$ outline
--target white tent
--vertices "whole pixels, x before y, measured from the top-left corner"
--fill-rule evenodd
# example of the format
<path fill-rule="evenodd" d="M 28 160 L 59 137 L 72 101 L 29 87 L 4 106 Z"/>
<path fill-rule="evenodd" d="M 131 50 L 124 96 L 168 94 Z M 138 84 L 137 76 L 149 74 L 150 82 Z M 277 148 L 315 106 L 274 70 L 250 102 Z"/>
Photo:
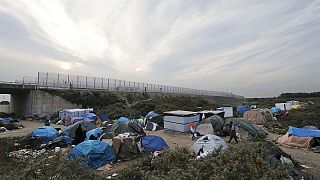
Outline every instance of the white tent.
<path fill-rule="evenodd" d="M 228 148 L 228 146 L 223 139 L 222 140 L 219 136 L 213 135 L 208 134 L 200 138 L 195 142 L 191 148 L 195 153 L 198 153 L 201 148 L 203 147 L 203 150 L 208 152 L 211 153 L 212 153 L 218 150 L 224 150 Z"/>

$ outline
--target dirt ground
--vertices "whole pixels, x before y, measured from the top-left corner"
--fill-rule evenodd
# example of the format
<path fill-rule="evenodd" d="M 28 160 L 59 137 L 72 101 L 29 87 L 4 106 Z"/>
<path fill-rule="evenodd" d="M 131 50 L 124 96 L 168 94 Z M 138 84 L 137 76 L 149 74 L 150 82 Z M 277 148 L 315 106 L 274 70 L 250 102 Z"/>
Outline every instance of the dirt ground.
<path fill-rule="evenodd" d="M 3 137 L 20 137 L 25 136 L 32 132 L 35 129 L 39 127 L 44 126 L 44 123 L 35 121 L 21 121 L 16 124 L 21 124 L 25 127 L 24 128 L 0 133 L 0 138 Z M 64 128 L 65 126 L 53 124 L 51 124 L 52 127 L 57 128 Z"/>
<path fill-rule="evenodd" d="M 320 179 L 320 154 L 315 153 L 309 150 L 305 150 L 293 148 L 283 147 L 281 146 L 279 147 L 289 154 L 296 160 L 302 164 L 310 168 L 307 169 L 308 174 L 312 174 L 314 179 Z M 175 133 L 162 130 L 158 131 L 146 131 L 147 135 L 156 135 L 162 137 L 166 142 L 171 149 L 175 149 L 177 147 L 185 147 L 190 148 L 195 141 L 191 140 L 191 135 L 188 133 L 181 133 L 175 132 Z M 0 133 L 0 137 L 14 137 L 25 136 L 32 132 L 36 128 L 40 127 L 44 125 L 44 123 L 29 121 L 21 121 L 20 123 L 25 126 L 25 128 L 11 131 L 7 132 Z M 110 174 L 118 172 L 125 168 L 134 162 L 134 161 L 128 161 L 124 162 L 116 163 L 111 171 L 106 172 L 105 174 Z M 269 133 L 267 139 L 275 141 L 279 136 L 279 135 Z M 53 124 L 52 126 L 58 128 L 65 128 L 65 126 L 57 125 Z M 228 137 L 223 138 L 226 142 L 228 139 Z"/>

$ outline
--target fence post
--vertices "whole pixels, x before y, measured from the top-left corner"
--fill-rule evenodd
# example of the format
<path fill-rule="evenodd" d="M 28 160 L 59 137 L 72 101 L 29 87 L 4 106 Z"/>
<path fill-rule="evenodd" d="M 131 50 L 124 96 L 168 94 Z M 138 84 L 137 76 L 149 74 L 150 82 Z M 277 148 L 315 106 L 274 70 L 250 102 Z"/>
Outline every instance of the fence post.
<path fill-rule="evenodd" d="M 103 88 L 103 84 L 104 80 L 103 82 L 104 78 L 102 78 L 101 89 L 105 89 Z"/>
<path fill-rule="evenodd" d="M 79 88 L 79 76 L 77 76 L 77 88 Z"/>
<path fill-rule="evenodd" d="M 59 87 L 60 86 L 59 81 L 59 72 L 58 74 L 57 83 L 57 87 Z"/>
<path fill-rule="evenodd" d="M 47 85 L 48 77 L 48 73 L 46 73 L 46 88 L 48 88 L 48 83 Z"/>
<path fill-rule="evenodd" d="M 94 88 L 92 89 L 95 89 L 95 82 L 96 78 L 94 76 Z"/>
<path fill-rule="evenodd" d="M 87 75 L 86 78 L 86 89 L 88 88 L 87 84 L 88 86 L 87 81 Z"/>
<path fill-rule="evenodd" d="M 107 89 L 109 92 L 109 77 L 107 80 Z"/>

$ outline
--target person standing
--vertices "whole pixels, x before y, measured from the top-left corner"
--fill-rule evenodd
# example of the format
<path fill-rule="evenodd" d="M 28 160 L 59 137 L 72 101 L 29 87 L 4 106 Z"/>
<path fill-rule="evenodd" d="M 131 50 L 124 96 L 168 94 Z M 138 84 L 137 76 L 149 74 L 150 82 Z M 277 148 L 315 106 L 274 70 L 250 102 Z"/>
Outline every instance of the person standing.
<path fill-rule="evenodd" d="M 75 143 L 76 145 L 84 141 L 85 139 L 85 134 L 83 130 L 82 131 L 82 126 L 80 123 L 79 125 L 75 132 Z"/>
<path fill-rule="evenodd" d="M 236 134 L 236 129 L 234 128 L 236 128 L 232 121 L 230 123 L 231 126 L 230 131 L 230 138 L 228 142 L 229 143 L 230 143 L 232 139 L 236 139 L 235 140 L 237 144 L 238 142 Z"/>

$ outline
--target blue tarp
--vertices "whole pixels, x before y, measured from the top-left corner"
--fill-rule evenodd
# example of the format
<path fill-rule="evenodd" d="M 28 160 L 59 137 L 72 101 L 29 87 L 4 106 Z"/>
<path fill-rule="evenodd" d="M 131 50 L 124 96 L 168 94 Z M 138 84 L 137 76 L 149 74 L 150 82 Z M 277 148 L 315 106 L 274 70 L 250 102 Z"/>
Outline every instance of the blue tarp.
<path fill-rule="evenodd" d="M 237 112 L 241 113 L 245 113 L 243 112 L 247 111 L 251 109 L 251 106 L 247 105 L 243 106 L 238 106 L 237 108 Z"/>
<path fill-rule="evenodd" d="M 288 134 L 291 135 L 301 137 L 320 137 L 320 130 L 311 130 L 302 128 L 298 128 L 290 126 L 289 125 Z"/>
<path fill-rule="evenodd" d="M 97 118 L 96 114 L 92 113 L 88 113 L 86 114 L 82 117 L 87 118 L 92 120 L 96 120 Z"/>
<path fill-rule="evenodd" d="M 42 139 L 42 143 L 48 143 L 49 141 L 53 141 L 57 136 L 58 131 L 54 128 L 49 126 L 42 126 L 44 127 L 40 127 L 36 129 L 32 132 L 32 134 L 31 138 L 37 138 Z"/>
<path fill-rule="evenodd" d="M 66 148 L 64 147 L 71 146 L 72 144 L 72 140 L 69 136 L 63 135 L 61 136 L 60 136 L 54 139 L 53 142 L 55 145 L 56 143 L 58 147 L 59 144 L 59 147 Z"/>
<path fill-rule="evenodd" d="M 117 121 L 120 123 L 124 123 L 131 122 L 128 118 L 124 117 L 120 117 Z"/>
<path fill-rule="evenodd" d="M 0 122 L 4 124 L 7 124 L 13 122 L 13 119 L 9 117 L 10 118 L 0 118 Z"/>
<path fill-rule="evenodd" d="M 272 107 L 271 110 L 271 111 L 273 114 L 278 113 L 282 112 L 281 111 L 281 109 L 276 107 Z"/>
<path fill-rule="evenodd" d="M 100 113 L 99 118 L 102 122 L 107 121 L 111 118 L 107 117 L 109 116 L 105 114 L 101 114 Z"/>
<path fill-rule="evenodd" d="M 160 116 L 158 113 L 151 111 L 144 117 L 147 119 L 151 118 L 152 117 Z"/>
<path fill-rule="evenodd" d="M 106 164 L 113 162 L 116 158 L 115 152 L 111 146 L 104 142 L 96 140 L 89 140 L 81 143 L 74 147 L 68 154 L 68 158 L 73 159 L 71 160 L 76 160 L 80 158 L 83 158 L 81 162 L 80 161 L 81 164 L 95 169 L 105 165 Z"/>
<path fill-rule="evenodd" d="M 152 152 L 161 150 L 167 148 L 168 146 L 164 140 L 161 137 L 157 136 L 144 136 L 141 140 L 141 144 L 143 151 L 148 152 Z"/>
<path fill-rule="evenodd" d="M 90 136 L 93 135 L 97 138 L 99 136 L 103 134 L 103 132 L 102 128 L 96 128 L 94 129 L 93 129 L 87 132 L 86 135 L 86 140 L 89 140 Z"/>

